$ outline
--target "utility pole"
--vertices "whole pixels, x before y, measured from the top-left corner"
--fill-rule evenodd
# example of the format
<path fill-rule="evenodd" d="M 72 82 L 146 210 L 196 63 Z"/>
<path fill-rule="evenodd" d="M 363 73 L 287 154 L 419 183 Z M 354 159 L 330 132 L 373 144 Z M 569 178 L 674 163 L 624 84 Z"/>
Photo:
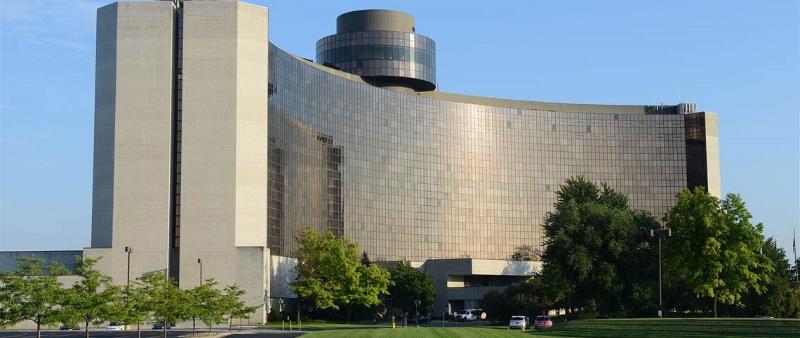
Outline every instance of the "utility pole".
<path fill-rule="evenodd" d="M 658 317 L 663 318 L 662 292 L 662 255 L 661 246 L 662 238 L 671 236 L 671 228 L 661 228 L 656 230 L 651 229 L 649 234 L 651 238 L 656 237 L 658 240 L 658 264 L 659 294 L 659 304 Z"/>

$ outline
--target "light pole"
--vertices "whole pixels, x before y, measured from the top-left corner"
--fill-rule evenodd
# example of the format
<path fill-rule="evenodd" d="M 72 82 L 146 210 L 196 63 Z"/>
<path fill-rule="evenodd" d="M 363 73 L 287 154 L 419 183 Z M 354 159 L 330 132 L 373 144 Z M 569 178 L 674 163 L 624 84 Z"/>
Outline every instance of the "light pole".
<path fill-rule="evenodd" d="M 281 316 L 282 320 L 282 331 L 285 331 L 285 322 L 286 318 L 284 315 L 283 307 L 284 303 L 284 299 L 283 298 L 279 298 L 278 302 L 279 304 L 279 312 Z"/>
<path fill-rule="evenodd" d="M 663 318 L 662 293 L 662 263 L 661 242 L 663 237 L 671 237 L 671 228 L 661 228 L 656 230 L 651 229 L 649 234 L 651 238 L 655 236 L 658 240 L 658 247 L 659 271 L 658 275 L 659 279 L 659 307 L 658 314 L 659 318 Z"/>
<path fill-rule="evenodd" d="M 127 255 L 127 275 L 126 280 L 125 299 L 126 307 L 127 307 L 129 303 L 130 293 L 130 275 L 131 259 L 131 255 L 133 252 L 133 248 L 129 246 L 125 246 L 124 249 Z M 128 328 L 126 323 L 125 326 L 125 330 L 129 329 Z"/>
<path fill-rule="evenodd" d="M 131 255 L 133 251 L 132 247 L 128 246 L 125 246 L 124 249 L 127 254 L 127 280 L 126 284 L 129 289 L 130 283 L 130 269 L 131 259 Z"/>
<path fill-rule="evenodd" d="M 199 265 L 199 270 L 200 284 L 204 283 L 203 282 L 203 269 L 202 260 L 199 258 L 198 257 L 197 262 Z"/>

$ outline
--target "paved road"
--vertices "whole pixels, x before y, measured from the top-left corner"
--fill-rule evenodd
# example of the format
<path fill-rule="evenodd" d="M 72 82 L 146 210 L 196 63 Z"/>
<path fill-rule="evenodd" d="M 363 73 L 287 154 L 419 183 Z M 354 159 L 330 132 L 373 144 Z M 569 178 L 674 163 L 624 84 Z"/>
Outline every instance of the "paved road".
<path fill-rule="evenodd" d="M 237 332 L 231 338 L 293 338 L 304 334 L 301 332 L 259 331 L 250 331 L 246 332 Z M 137 331 L 96 331 L 90 330 L 90 338 L 137 338 Z M 42 331 L 42 338 L 84 338 L 84 332 L 82 331 Z M 12 331 L 0 331 L 0 338 L 27 338 L 36 337 L 36 331 L 10 330 Z M 144 330 L 141 333 L 142 338 L 158 338 L 163 337 L 162 331 Z M 190 331 L 168 330 L 168 338 L 181 337 L 190 334 Z"/>

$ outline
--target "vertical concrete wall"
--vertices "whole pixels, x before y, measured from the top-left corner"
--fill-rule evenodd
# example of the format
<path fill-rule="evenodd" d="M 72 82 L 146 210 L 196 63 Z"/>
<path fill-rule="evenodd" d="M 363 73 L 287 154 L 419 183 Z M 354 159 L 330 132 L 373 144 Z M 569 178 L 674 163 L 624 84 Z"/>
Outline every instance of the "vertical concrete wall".
<path fill-rule="evenodd" d="M 116 74 L 117 22 L 118 4 L 114 3 L 98 9 L 97 18 L 96 41 L 95 101 L 94 130 L 93 190 L 91 247 L 104 248 L 111 247 L 113 226 L 113 212 L 114 154 L 115 142 L 114 138 L 116 101 Z"/>
<path fill-rule="evenodd" d="M 251 305 L 264 305 L 269 261 L 266 250 L 267 124 L 267 8 L 239 2 L 217 1 L 186 1 L 183 10 L 183 80 L 181 200 L 180 287 L 190 288 L 200 283 L 198 258 L 202 260 L 204 278 L 213 278 L 224 284 L 237 283 L 246 290 L 245 300 Z M 265 313 L 260 310 L 254 317 L 264 319 Z"/>
<path fill-rule="evenodd" d="M 95 116 L 95 133 L 92 247 L 85 252 L 87 257 L 103 257 L 98 266 L 114 278 L 115 283 L 124 283 L 127 272 L 127 257 L 123 247 L 129 246 L 134 248 L 131 270 L 132 279 L 144 273 L 167 269 L 170 211 L 172 105 L 173 101 L 173 60 L 174 10 L 171 2 L 119 2 L 98 9 Z"/>
<path fill-rule="evenodd" d="M 267 202 L 267 160 L 268 146 L 267 142 L 268 52 L 268 24 L 267 9 L 241 2 L 237 6 L 236 31 L 236 156 L 236 215 L 235 246 L 266 246 Z"/>
<path fill-rule="evenodd" d="M 721 197 L 721 178 L 720 174 L 719 145 L 718 118 L 717 114 L 710 112 L 703 113 L 705 120 L 705 127 L 706 133 L 705 137 L 706 145 L 707 169 L 708 181 L 708 192 L 714 196 Z"/>

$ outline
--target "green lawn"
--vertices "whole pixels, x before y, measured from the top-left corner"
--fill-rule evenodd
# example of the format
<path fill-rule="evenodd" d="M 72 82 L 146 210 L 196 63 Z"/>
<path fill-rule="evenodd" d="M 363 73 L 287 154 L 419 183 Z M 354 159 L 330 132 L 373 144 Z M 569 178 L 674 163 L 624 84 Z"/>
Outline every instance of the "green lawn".
<path fill-rule="evenodd" d="M 510 337 L 526 337 L 530 336 L 530 332 L 523 333 L 518 330 L 510 330 L 506 328 L 490 327 L 423 327 L 421 328 L 413 327 L 392 329 L 390 328 L 375 328 L 343 330 L 321 331 L 301 336 L 304 338 L 330 338 L 328 337 L 343 338 L 390 337 L 415 338 L 434 337 L 479 338 Z"/>
<path fill-rule="evenodd" d="M 380 322 L 373 325 L 363 324 L 347 324 L 333 323 L 318 321 L 302 322 L 302 331 L 317 331 L 340 330 L 367 329 L 390 328 L 391 324 L 383 322 Z M 261 325 L 261 327 L 267 329 L 280 330 L 284 329 L 289 331 L 289 327 L 288 323 L 283 326 L 281 322 L 271 323 L 265 325 Z M 298 330 L 297 322 L 292 322 L 292 330 Z"/>
<path fill-rule="evenodd" d="M 322 330 L 302 336 L 310 338 L 320 338 L 403 337 L 485 337 L 489 338 L 496 337 L 754 337 L 800 337 L 800 320 L 722 319 L 718 320 L 708 319 L 612 319 L 610 320 L 581 320 L 565 323 L 559 323 L 553 328 L 548 330 L 523 333 L 517 330 L 510 330 L 504 327 L 491 326 L 479 327 L 450 327 L 446 328 L 436 327 L 419 328 L 413 327 L 393 329 L 381 326 L 321 324 L 310 329 Z"/>
<path fill-rule="evenodd" d="M 542 336 L 549 337 L 754 337 L 800 337 L 800 320 L 759 319 L 622 319 L 611 319 L 607 320 L 582 320 L 560 324 Z"/>

